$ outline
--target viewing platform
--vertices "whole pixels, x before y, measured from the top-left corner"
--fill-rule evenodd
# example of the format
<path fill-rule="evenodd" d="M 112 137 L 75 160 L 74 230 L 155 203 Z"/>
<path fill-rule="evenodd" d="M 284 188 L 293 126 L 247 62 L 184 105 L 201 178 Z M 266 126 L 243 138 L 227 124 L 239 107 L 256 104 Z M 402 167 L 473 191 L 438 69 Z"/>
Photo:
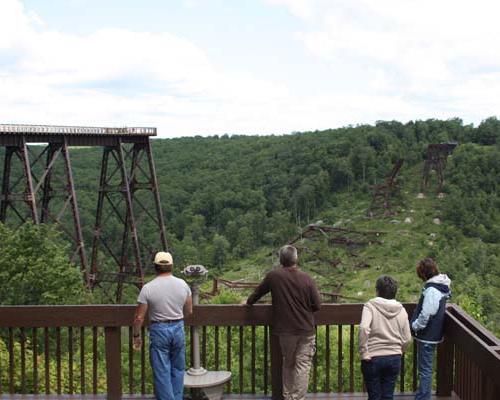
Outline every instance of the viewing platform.
<path fill-rule="evenodd" d="M 132 348 L 132 325 L 135 305 L 90 305 L 86 306 L 0 306 L 0 398 L 5 399 L 90 399 L 94 398 L 123 399 L 153 398 L 152 380 L 148 357 L 146 328 L 141 331 L 144 338 L 142 349 L 136 353 Z M 202 365 L 214 370 L 227 370 L 232 372 L 234 378 L 226 385 L 224 398 L 234 400 L 267 399 L 281 399 L 281 353 L 275 336 L 271 334 L 271 305 L 259 305 L 252 307 L 236 305 L 201 305 L 195 307 L 193 315 L 186 320 L 186 367 L 189 367 L 193 355 L 191 338 L 194 326 L 200 326 L 201 357 Z M 447 307 L 445 325 L 445 340 L 438 347 L 435 371 L 435 399 L 488 400 L 500 400 L 500 340 L 457 306 L 452 303 Z M 308 397 L 312 399 L 366 399 L 361 374 L 357 343 L 357 335 L 363 304 L 324 304 L 321 310 L 315 314 L 317 327 L 317 352 L 313 359 Z M 414 345 L 403 357 L 401 374 L 396 387 L 396 399 L 412 399 L 417 385 L 416 353 Z M 410 316 L 416 304 L 405 304 Z"/>

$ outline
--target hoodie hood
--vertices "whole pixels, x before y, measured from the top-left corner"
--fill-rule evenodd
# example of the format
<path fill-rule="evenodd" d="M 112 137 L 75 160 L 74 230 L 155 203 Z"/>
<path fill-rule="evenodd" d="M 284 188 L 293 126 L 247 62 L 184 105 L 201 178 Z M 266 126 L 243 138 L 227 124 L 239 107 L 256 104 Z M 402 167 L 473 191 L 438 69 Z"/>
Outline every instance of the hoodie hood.
<path fill-rule="evenodd" d="M 450 287 L 451 281 L 449 277 L 445 274 L 440 274 L 433 277 L 426 281 L 426 283 L 434 283 L 444 285 L 448 287 Z"/>
<path fill-rule="evenodd" d="M 433 277 L 426 281 L 425 286 L 425 288 L 432 287 L 436 288 L 438 290 L 445 295 L 450 295 L 450 287 L 451 281 L 447 275 L 445 274 L 440 274 Z"/>
<path fill-rule="evenodd" d="M 367 305 L 368 305 L 374 308 L 388 319 L 394 318 L 401 312 L 403 308 L 402 304 L 394 299 L 386 299 L 381 297 L 377 297 L 368 301 Z"/>

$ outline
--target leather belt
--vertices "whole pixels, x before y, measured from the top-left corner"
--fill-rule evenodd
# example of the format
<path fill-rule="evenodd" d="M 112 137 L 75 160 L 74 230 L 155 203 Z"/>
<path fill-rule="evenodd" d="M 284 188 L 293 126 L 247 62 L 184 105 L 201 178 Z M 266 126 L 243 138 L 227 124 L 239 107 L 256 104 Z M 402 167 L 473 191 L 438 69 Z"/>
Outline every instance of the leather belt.
<path fill-rule="evenodd" d="M 167 320 L 163 320 L 155 321 L 157 320 L 151 321 L 150 322 L 151 324 L 164 323 L 173 323 L 178 322 L 183 320 L 183 318 L 179 319 Z"/>

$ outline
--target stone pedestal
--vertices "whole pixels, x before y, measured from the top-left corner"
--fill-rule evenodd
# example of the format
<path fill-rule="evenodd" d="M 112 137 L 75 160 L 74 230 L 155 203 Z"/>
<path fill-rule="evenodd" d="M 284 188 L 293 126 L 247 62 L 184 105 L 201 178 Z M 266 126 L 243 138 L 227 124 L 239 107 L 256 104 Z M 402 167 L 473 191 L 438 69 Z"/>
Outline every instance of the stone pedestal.
<path fill-rule="evenodd" d="M 209 400 L 220 400 L 222 397 L 225 384 L 231 379 L 231 372 L 227 371 L 205 371 L 205 373 L 200 375 L 191 375 L 188 370 L 184 376 L 184 384 L 185 388 L 189 388 L 194 390 L 193 396 L 197 400 L 201 399 L 205 396 Z"/>

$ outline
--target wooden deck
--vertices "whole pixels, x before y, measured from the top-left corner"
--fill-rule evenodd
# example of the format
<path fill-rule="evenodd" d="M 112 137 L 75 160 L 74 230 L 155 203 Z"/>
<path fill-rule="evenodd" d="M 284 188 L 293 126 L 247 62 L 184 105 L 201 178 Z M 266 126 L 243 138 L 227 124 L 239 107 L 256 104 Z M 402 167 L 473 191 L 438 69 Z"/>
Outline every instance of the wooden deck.
<path fill-rule="evenodd" d="M 0 397 L 1 400 L 102 400 L 106 399 L 106 395 L 56 395 L 2 394 Z M 307 397 L 312 400 L 367 400 L 367 393 L 318 393 L 316 394 L 309 394 Z M 229 395 L 224 395 L 222 400 L 271 400 L 270 396 L 264 396 L 248 394 L 240 395 L 233 394 Z M 154 400 L 155 396 L 149 395 L 145 396 L 141 395 L 123 395 L 123 400 Z M 393 396 L 395 400 L 414 400 L 414 393 L 397 393 Z M 433 400 L 460 400 L 454 393 L 451 397 L 433 396 Z"/>

